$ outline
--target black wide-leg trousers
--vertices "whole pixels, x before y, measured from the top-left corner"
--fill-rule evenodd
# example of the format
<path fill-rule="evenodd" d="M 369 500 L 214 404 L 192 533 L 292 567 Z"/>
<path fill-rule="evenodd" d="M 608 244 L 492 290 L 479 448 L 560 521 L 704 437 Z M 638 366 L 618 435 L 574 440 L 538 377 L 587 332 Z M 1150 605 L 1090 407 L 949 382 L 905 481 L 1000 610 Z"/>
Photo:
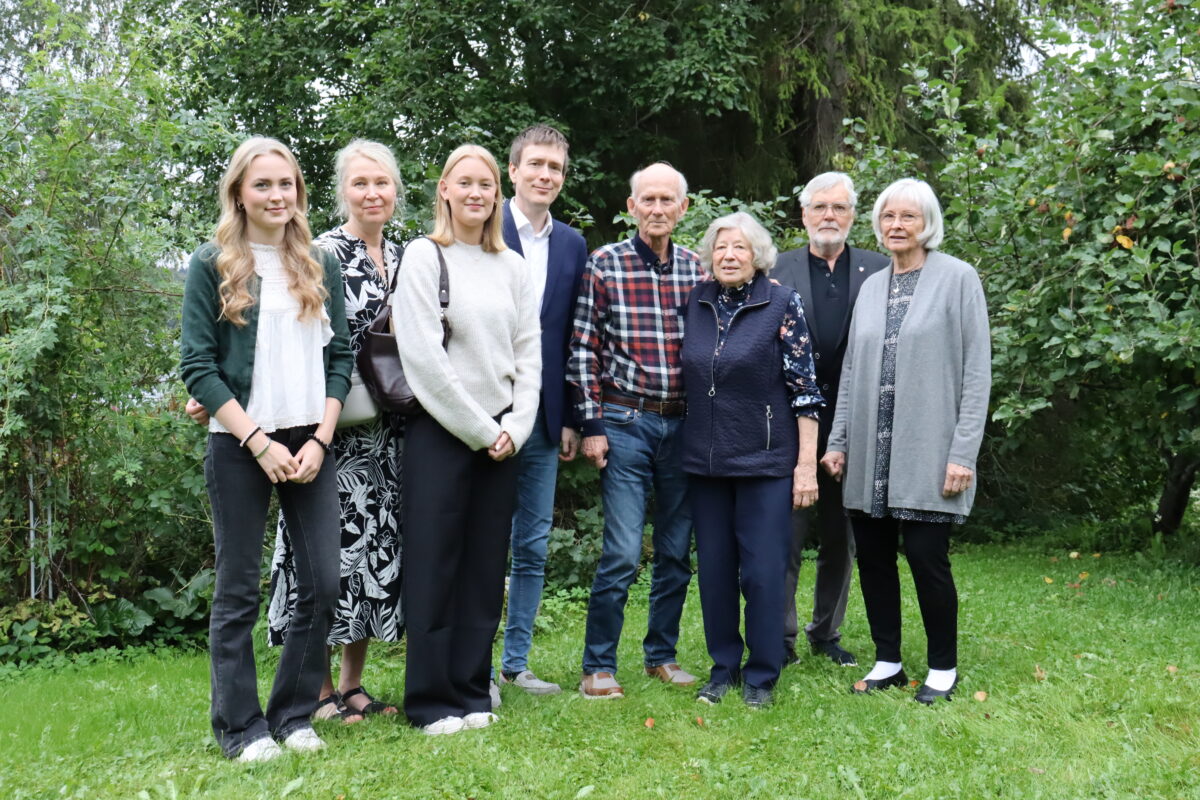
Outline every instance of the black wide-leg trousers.
<path fill-rule="evenodd" d="M 871 633 L 876 649 L 876 661 L 901 662 L 901 600 L 897 560 L 899 541 L 903 535 L 905 555 L 912 573 L 927 639 L 928 668 L 943 670 L 957 668 L 957 619 L 958 601 L 948 553 L 951 525 L 947 523 L 903 521 L 890 518 L 851 517 L 851 523 L 855 536 L 860 583 Z"/>
<path fill-rule="evenodd" d="M 404 710 L 411 723 L 422 727 L 445 717 L 490 711 L 489 680 L 492 644 L 501 616 L 507 550 L 516 495 L 518 459 L 495 462 L 483 451 L 473 451 L 428 415 L 408 420 L 404 456 L 403 606 L 408 626 Z"/>

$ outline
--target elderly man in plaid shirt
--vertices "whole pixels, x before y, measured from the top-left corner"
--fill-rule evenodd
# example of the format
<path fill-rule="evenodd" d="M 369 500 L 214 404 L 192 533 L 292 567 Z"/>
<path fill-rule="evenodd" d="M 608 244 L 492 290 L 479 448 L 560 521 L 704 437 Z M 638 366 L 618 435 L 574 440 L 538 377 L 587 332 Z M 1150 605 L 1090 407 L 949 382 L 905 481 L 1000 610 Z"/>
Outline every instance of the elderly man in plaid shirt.
<path fill-rule="evenodd" d="M 643 643 L 645 673 L 675 686 L 691 686 L 696 680 L 675 662 L 680 619 L 690 577 L 691 518 L 687 502 L 687 479 L 681 464 L 684 405 L 680 354 L 687 297 L 702 273 L 697 253 L 672 243 L 671 234 L 689 206 L 684 176 L 668 164 L 656 162 L 633 175 L 627 206 L 639 226 L 635 237 L 599 248 L 588 259 L 576 308 L 567 379 L 575 386 L 577 415 L 582 424 L 584 455 L 600 469 L 605 522 L 602 553 L 589 602 L 580 691 L 585 698 L 617 698 L 625 694 L 616 679 L 616 653 L 624 619 L 624 607 L 640 561 L 648 489 L 654 490 L 653 563 L 648 629 Z"/>

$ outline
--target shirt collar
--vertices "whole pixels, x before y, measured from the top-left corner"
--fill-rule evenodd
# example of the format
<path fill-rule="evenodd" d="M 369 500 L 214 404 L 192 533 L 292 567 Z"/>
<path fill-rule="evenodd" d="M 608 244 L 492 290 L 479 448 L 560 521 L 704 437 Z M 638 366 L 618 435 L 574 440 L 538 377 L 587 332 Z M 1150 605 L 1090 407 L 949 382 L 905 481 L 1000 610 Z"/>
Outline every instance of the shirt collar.
<path fill-rule="evenodd" d="M 848 269 L 850 258 L 850 246 L 845 243 L 841 252 L 835 261 L 835 272 L 842 272 Z M 828 262 L 822 257 L 818 255 L 808 246 L 809 262 L 810 266 L 817 268 L 825 272 L 829 272 Z"/>
<path fill-rule="evenodd" d="M 635 250 L 647 267 L 653 269 L 659 269 L 662 271 L 669 271 L 673 263 L 674 251 L 675 248 L 673 242 L 668 242 L 668 257 L 665 262 L 661 261 L 656 253 L 641 238 L 639 234 L 635 232 L 632 237 Z"/>
<path fill-rule="evenodd" d="M 533 231 L 532 223 L 523 213 L 514 201 L 510 203 L 509 208 L 512 215 L 515 228 L 519 231 L 525 230 L 531 234 L 534 239 L 538 239 L 548 237 L 553 229 L 553 220 L 548 212 L 546 224 L 541 231 Z"/>

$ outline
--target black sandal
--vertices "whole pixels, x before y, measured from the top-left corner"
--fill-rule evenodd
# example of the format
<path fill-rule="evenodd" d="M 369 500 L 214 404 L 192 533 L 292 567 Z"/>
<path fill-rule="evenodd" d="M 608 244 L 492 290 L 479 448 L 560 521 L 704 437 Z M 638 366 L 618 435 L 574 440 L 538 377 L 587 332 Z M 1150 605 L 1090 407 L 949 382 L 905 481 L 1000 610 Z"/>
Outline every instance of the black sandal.
<path fill-rule="evenodd" d="M 382 715 L 389 716 L 397 714 L 399 710 L 394 704 L 377 700 L 368 693 L 363 687 L 359 686 L 344 693 L 341 697 L 341 702 L 348 712 L 355 714 L 368 715 Z M 362 709 L 356 709 L 345 701 L 359 695 L 364 696 L 368 702 Z"/>
<path fill-rule="evenodd" d="M 339 719 L 345 724 L 352 724 L 361 721 L 365 718 L 365 714 L 356 710 L 350 709 L 343 704 L 343 698 L 335 691 L 334 693 L 321 699 L 310 718 L 315 721 L 321 721 Z M 359 719 L 351 719 L 356 717 Z"/>

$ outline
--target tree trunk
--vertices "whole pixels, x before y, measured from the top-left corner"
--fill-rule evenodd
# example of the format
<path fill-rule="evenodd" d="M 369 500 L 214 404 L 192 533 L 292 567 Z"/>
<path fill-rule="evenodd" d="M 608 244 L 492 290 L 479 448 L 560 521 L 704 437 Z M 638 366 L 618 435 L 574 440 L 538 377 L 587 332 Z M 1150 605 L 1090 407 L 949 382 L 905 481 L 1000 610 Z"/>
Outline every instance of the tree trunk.
<path fill-rule="evenodd" d="M 1200 462 L 1193 454 L 1172 453 L 1168 454 L 1168 471 L 1153 524 L 1153 530 L 1164 535 L 1169 535 L 1177 532 L 1190 501 L 1190 493 L 1195 481 Z"/>

